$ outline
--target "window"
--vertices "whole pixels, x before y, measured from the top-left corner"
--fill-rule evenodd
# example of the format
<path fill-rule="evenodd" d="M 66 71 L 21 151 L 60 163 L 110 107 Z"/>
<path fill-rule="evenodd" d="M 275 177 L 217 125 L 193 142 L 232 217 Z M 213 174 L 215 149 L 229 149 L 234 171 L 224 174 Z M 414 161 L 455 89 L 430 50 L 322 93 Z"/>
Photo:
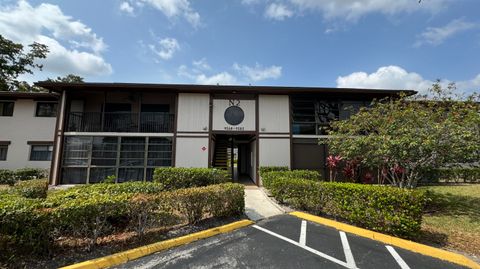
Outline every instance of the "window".
<path fill-rule="evenodd" d="M 102 181 L 107 177 L 113 175 L 117 177 L 117 182 L 152 180 L 153 175 L 153 171 L 156 167 L 167 166 L 171 166 L 172 162 L 172 139 L 169 137 L 127 137 L 105 136 L 68 136 L 65 138 L 63 163 L 62 184 L 72 184 L 97 183 Z"/>
<path fill-rule="evenodd" d="M 52 158 L 53 146 L 52 144 L 39 144 L 35 145 L 31 145 L 30 157 L 30 161 L 51 161 Z"/>
<path fill-rule="evenodd" d="M 38 102 L 37 105 L 36 112 L 36 116 L 39 117 L 56 117 L 57 111 L 57 103 L 49 102 Z"/>
<path fill-rule="evenodd" d="M 0 161 L 6 161 L 7 159 L 8 145 L 11 143 L 9 142 L 0 142 Z"/>
<path fill-rule="evenodd" d="M 309 96 L 294 96 L 292 99 L 292 130 L 293 134 L 318 135 L 327 135 L 331 122 L 340 119 L 342 120 L 347 119 L 353 114 L 357 112 L 362 106 L 366 106 L 368 104 L 363 101 L 342 101 L 334 99 L 326 99 L 321 97 Z"/>
<path fill-rule="evenodd" d="M 10 101 L 0 101 L 0 116 L 13 116 L 14 104 L 14 102 Z"/>

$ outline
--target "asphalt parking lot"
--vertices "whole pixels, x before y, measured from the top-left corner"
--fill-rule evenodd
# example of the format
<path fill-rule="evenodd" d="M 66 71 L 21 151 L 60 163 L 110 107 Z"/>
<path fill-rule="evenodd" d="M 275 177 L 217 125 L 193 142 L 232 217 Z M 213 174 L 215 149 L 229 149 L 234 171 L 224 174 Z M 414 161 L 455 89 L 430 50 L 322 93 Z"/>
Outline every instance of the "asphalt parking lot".
<path fill-rule="evenodd" d="M 387 269 L 428 268 L 442 269 L 457 268 L 466 268 L 451 263 L 388 245 L 297 218 L 290 215 L 282 215 L 258 222 L 254 225 L 231 232 L 212 237 L 175 248 L 150 255 L 124 264 L 114 268 L 135 268 L 139 269 L 156 268 L 352 268 Z"/>

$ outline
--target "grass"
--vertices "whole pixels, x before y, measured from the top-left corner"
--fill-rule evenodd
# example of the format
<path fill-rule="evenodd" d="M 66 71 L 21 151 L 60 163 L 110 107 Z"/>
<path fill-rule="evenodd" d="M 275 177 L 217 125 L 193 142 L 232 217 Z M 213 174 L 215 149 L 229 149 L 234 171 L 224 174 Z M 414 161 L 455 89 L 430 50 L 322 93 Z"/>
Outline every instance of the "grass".
<path fill-rule="evenodd" d="M 420 241 L 427 243 L 433 243 L 442 247 L 453 250 L 457 250 L 480 258 L 480 185 L 463 185 L 461 186 L 431 186 L 422 188 L 430 191 L 431 201 L 423 217 L 422 234 Z"/>

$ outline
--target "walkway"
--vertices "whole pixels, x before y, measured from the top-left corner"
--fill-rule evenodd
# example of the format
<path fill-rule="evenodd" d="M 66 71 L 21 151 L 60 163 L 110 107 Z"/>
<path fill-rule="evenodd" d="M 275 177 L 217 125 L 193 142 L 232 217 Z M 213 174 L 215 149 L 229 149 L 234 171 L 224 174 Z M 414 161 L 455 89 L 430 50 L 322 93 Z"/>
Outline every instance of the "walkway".
<path fill-rule="evenodd" d="M 255 221 L 278 215 L 284 214 L 284 210 L 280 206 L 276 204 L 265 194 L 263 190 L 258 187 L 254 185 L 245 185 L 245 213 L 251 220 Z"/>

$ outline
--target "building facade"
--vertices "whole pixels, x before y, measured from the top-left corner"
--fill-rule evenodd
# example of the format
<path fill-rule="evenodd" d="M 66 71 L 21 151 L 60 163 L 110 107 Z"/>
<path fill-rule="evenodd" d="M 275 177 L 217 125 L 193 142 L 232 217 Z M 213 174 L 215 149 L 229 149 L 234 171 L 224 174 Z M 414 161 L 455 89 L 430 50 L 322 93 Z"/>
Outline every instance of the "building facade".
<path fill-rule="evenodd" d="M 9 169 L 13 170 L 21 168 L 36 168 L 49 169 L 51 162 L 53 150 L 53 136 L 56 122 L 57 100 L 58 94 L 46 93 L 0 92 L 0 169 Z"/>
<path fill-rule="evenodd" d="M 51 184 L 81 184 L 98 182 L 113 174 L 119 182 L 138 180 L 151 180 L 156 167 L 170 166 L 185 167 L 216 167 L 229 170 L 235 180 L 250 180 L 259 185 L 258 168 L 264 166 L 284 166 L 294 169 L 316 169 L 324 174 L 327 149 L 322 145 L 318 145 L 318 139 L 324 137 L 330 121 L 347 118 L 362 106 L 368 105 L 373 99 L 396 95 L 398 91 L 386 90 L 280 87 L 143 84 L 105 83 L 82 83 L 76 84 L 41 82 L 36 84 L 59 94 L 57 123 L 55 128 L 51 175 Z"/>

